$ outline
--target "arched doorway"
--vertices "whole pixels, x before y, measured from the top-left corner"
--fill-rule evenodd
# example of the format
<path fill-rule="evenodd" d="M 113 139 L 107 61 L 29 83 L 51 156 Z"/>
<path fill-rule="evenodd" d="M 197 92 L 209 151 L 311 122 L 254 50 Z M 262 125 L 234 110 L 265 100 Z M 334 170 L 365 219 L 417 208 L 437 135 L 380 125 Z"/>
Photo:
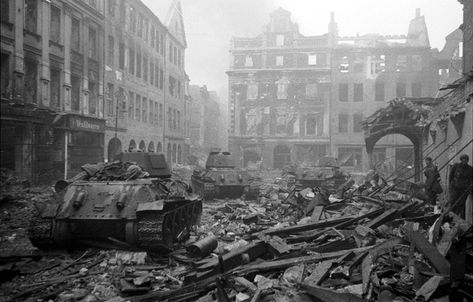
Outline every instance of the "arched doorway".
<path fill-rule="evenodd" d="M 175 163 L 176 163 L 177 155 L 177 148 L 176 144 L 173 144 L 172 155 L 172 162 Z"/>
<path fill-rule="evenodd" d="M 244 167 L 252 166 L 261 161 L 261 157 L 256 151 L 252 150 L 245 150 L 243 154 L 243 163 Z"/>
<path fill-rule="evenodd" d="M 178 145 L 177 156 L 177 162 L 180 164 L 182 164 L 182 152 L 181 145 Z"/>
<path fill-rule="evenodd" d="M 163 150 L 162 151 L 162 146 L 161 142 L 158 142 L 157 146 L 157 150 L 155 151 L 159 152 L 162 152 Z"/>
<path fill-rule="evenodd" d="M 274 148 L 273 155 L 273 167 L 276 169 L 281 169 L 286 165 L 291 163 L 291 153 L 289 147 L 285 145 L 279 145 Z"/>
<path fill-rule="evenodd" d="M 132 139 L 129 144 L 128 151 L 130 152 L 136 150 L 134 149 L 138 149 L 137 148 L 136 142 Z"/>
<path fill-rule="evenodd" d="M 148 146 L 148 152 L 155 152 L 155 148 L 154 143 L 155 142 L 151 141 Z"/>
<path fill-rule="evenodd" d="M 142 140 L 141 142 L 140 140 L 139 149 L 140 150 L 143 152 L 147 151 L 146 150 L 146 145 L 144 141 Z"/>
<path fill-rule="evenodd" d="M 114 137 L 109 141 L 107 149 L 108 156 L 107 157 L 109 162 L 114 160 L 115 156 L 120 153 L 122 152 L 122 146 L 121 142 L 118 138 Z"/>

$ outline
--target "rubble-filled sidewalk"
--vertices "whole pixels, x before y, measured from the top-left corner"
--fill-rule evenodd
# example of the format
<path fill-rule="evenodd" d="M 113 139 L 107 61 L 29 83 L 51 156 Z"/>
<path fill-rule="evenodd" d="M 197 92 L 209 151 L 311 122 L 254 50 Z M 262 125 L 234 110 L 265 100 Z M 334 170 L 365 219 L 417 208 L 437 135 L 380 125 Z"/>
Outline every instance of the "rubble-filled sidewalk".
<path fill-rule="evenodd" d="M 449 301 L 462 301 L 461 296 L 473 298 L 472 230 L 470 225 L 450 211 L 437 212 L 423 201 L 404 191 L 389 187 L 357 186 L 351 184 L 333 196 L 317 188 L 298 188 L 288 179 L 269 174 L 263 178 L 259 200 L 217 200 L 205 203 L 201 226 L 192 232 L 186 246 L 177 247 L 170 255 L 161 255 L 148 251 L 101 250 L 89 249 L 67 253 L 63 251 L 38 251 L 24 245 L 29 250 L 8 249 L 26 241 L 25 220 L 17 226 L 15 218 L 6 222 L 7 213 L 21 209 L 26 213 L 33 213 L 34 205 L 47 197 L 47 192 L 29 189 L 34 195 L 10 196 L 7 201 L 2 200 L 2 240 L 0 301 L 266 301 Z M 23 215 L 15 211 L 15 217 Z"/>

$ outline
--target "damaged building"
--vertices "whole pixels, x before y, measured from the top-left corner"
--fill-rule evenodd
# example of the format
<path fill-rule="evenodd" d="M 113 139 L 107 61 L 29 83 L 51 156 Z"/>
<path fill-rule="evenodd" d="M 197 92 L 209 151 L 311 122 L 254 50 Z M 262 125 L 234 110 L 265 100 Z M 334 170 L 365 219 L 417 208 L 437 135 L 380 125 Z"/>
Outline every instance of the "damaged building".
<path fill-rule="evenodd" d="M 329 39 L 327 35 L 315 36 L 303 36 L 298 29 L 298 25 L 291 21 L 291 13 L 281 8 L 271 14 L 269 23 L 262 34 L 254 38 L 233 38 L 231 48 L 232 65 L 227 73 L 229 77 L 229 118 L 230 126 L 229 143 L 230 149 L 243 164 L 262 162 L 264 168 L 281 168 L 288 164 L 296 162 L 311 162 L 330 153 L 330 138 L 329 115 L 331 74 L 330 65 Z"/>
<path fill-rule="evenodd" d="M 408 35 L 386 36 L 376 34 L 358 35 L 354 37 L 343 37 L 338 34 L 338 26 L 332 13 L 327 34 L 307 37 L 299 33 L 297 24 L 292 22 L 290 12 L 278 8 L 271 16 L 269 24 L 263 33 L 255 38 L 233 38 L 231 51 L 232 63 L 229 72 L 230 135 L 229 139 L 230 149 L 239 156 L 242 166 L 251 161 L 260 161 L 268 168 L 281 168 L 290 163 L 305 164 L 312 163 L 324 155 L 336 156 L 340 164 L 353 172 L 367 169 L 370 163 L 364 147 L 364 137 L 361 121 L 395 97 L 432 97 L 436 95 L 439 79 L 434 56 L 436 52 L 431 49 L 424 17 L 416 9 L 416 16 L 410 21 Z M 399 165 L 411 160 L 412 144 L 407 138 L 394 134 L 378 142 L 374 154 L 378 166 L 393 170 Z"/>
<path fill-rule="evenodd" d="M 37 181 L 71 175 L 80 170 L 80 166 L 86 162 L 102 161 L 104 150 L 103 146 L 105 127 L 103 116 L 103 46 L 101 38 L 104 31 L 104 1 L 14 1 L 2 1 L 1 45 L 1 166 L 12 170 L 22 177 Z"/>
<path fill-rule="evenodd" d="M 111 161 L 115 154 L 124 151 L 139 150 L 151 152 L 164 152 L 169 163 L 182 163 L 187 156 L 184 152 L 189 149 L 185 139 L 188 102 L 185 95 L 188 79 L 184 69 L 184 61 L 186 42 L 180 4 L 171 7 L 165 25 L 142 1 L 126 0 L 106 0 L 105 41 L 105 116 L 106 122 L 105 141 L 106 157 Z"/>

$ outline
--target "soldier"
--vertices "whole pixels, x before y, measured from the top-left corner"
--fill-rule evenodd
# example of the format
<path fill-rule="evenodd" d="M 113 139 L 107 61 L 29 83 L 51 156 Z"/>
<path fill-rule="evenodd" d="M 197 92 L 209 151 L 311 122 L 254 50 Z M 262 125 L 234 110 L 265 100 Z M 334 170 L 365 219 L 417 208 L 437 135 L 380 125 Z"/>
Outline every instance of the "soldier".
<path fill-rule="evenodd" d="M 455 206 L 452 210 L 463 218 L 465 218 L 465 203 L 469 193 L 471 194 L 473 180 L 473 167 L 468 164 L 469 159 L 468 155 L 464 154 L 460 156 L 460 163 L 456 163 L 453 165 L 449 174 L 449 202 L 450 206 Z"/>
<path fill-rule="evenodd" d="M 443 192 L 440 182 L 440 176 L 437 167 L 433 164 L 431 156 L 424 159 L 426 165 L 424 170 L 424 174 L 426 178 L 425 181 L 425 192 L 429 198 L 429 200 L 432 205 L 436 205 L 437 198 L 438 194 Z"/>

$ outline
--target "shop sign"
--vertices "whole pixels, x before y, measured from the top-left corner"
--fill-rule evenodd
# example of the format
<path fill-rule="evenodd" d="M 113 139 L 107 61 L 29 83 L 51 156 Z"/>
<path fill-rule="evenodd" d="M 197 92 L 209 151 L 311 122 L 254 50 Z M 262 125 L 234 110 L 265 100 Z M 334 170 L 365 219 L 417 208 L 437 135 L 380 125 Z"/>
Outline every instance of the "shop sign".
<path fill-rule="evenodd" d="M 105 126 L 105 124 L 103 120 L 97 120 L 76 116 L 69 116 L 69 127 L 74 130 L 78 130 L 96 132 L 104 132 Z"/>

